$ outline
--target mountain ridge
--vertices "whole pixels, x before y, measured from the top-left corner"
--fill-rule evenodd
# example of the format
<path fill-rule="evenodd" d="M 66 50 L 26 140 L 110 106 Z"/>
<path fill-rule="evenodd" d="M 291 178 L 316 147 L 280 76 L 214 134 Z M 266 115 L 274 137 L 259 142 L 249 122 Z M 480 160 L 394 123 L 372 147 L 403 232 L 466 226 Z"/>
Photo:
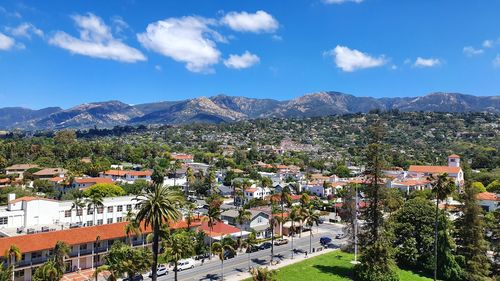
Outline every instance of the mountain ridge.
<path fill-rule="evenodd" d="M 260 99 L 237 96 L 219 95 L 208 97 L 200 97 L 177 101 L 164 101 L 130 105 L 117 100 L 98 102 L 85 103 L 66 109 L 58 107 L 51 107 L 35 110 L 18 107 L 12 107 L 0 108 L 0 129 L 15 129 L 36 130 L 74 128 L 111 127 L 118 125 L 158 124 L 179 124 L 195 122 L 207 122 L 212 123 L 229 122 L 259 118 L 315 117 L 328 115 L 358 113 L 365 113 L 375 109 L 386 110 L 443 112 L 483 112 L 500 113 L 500 96 L 477 96 L 455 93 L 436 92 L 417 97 L 402 97 L 384 98 L 360 97 L 335 91 L 323 91 L 303 95 L 289 100 Z"/>

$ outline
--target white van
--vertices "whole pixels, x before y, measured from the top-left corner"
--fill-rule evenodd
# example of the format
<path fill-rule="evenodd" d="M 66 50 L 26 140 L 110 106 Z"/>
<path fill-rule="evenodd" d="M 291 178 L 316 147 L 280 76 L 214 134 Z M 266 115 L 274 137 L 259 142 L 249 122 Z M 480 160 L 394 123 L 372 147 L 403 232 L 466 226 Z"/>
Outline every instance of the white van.
<path fill-rule="evenodd" d="M 195 264 L 195 261 L 193 259 L 189 258 L 190 259 L 184 259 L 179 261 L 178 264 L 177 269 L 178 267 L 178 271 L 182 271 L 187 269 L 191 269 L 194 268 Z"/>

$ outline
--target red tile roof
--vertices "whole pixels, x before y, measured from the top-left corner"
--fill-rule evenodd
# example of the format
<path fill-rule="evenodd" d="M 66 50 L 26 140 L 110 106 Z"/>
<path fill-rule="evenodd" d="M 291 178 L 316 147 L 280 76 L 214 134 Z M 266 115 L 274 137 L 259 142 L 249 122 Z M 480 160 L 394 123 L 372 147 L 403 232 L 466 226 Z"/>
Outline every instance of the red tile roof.
<path fill-rule="evenodd" d="M 478 193 L 476 196 L 477 200 L 488 201 L 500 201 L 500 197 L 498 197 L 495 193 L 487 192 L 481 192 L 483 193 Z"/>
<path fill-rule="evenodd" d="M 152 172 L 148 170 L 149 171 L 143 171 L 125 170 L 109 170 L 103 173 L 106 175 L 117 176 L 124 176 L 128 175 L 135 176 L 151 176 L 152 174 Z"/>
<path fill-rule="evenodd" d="M 84 184 L 91 183 L 89 184 L 106 183 L 113 183 L 112 179 L 108 178 L 102 178 L 94 177 L 92 178 L 80 178 L 74 179 L 74 182 L 78 184 Z"/>
<path fill-rule="evenodd" d="M 12 204 L 19 202 L 25 201 L 27 202 L 37 200 L 43 200 L 47 201 L 58 202 L 58 200 L 46 198 L 40 197 L 39 197 L 26 196 L 22 197 L 12 200 L 7 203 Z"/>
<path fill-rule="evenodd" d="M 2 178 L 4 179 L 0 179 L 0 184 L 3 183 L 9 183 L 10 181 L 10 179 L 8 178 Z"/>
<path fill-rule="evenodd" d="M 220 236 L 224 236 L 229 235 L 234 233 L 238 233 L 241 231 L 239 228 L 226 224 L 222 222 L 217 222 L 213 225 L 213 229 L 211 231 L 207 221 L 205 221 L 198 227 L 198 231 L 202 231 L 201 230 L 205 232 L 207 236 L 215 237 Z"/>
<path fill-rule="evenodd" d="M 172 154 L 171 157 L 176 160 L 189 160 L 194 158 L 193 155 L 187 154 Z"/>
<path fill-rule="evenodd" d="M 18 246 L 23 254 L 24 253 L 52 249 L 55 245 L 57 241 L 63 241 L 71 245 L 77 245 L 85 243 L 90 243 L 96 240 L 96 237 L 99 236 L 101 241 L 127 237 L 124 230 L 125 226 L 128 222 L 121 222 L 119 223 L 107 224 L 95 226 L 70 229 L 50 232 L 23 235 L 11 237 L 0 238 L 0 252 L 3 253 L 12 245 Z M 170 229 L 187 228 L 187 223 L 183 220 L 171 224 Z M 142 233 L 146 234 L 151 232 L 151 227 L 145 228 L 142 225 Z M 200 221 L 192 222 L 192 226 L 200 225 Z"/>
<path fill-rule="evenodd" d="M 453 155 L 449 155 L 448 158 L 460 158 L 460 156 L 456 154 L 451 154 Z"/>
<path fill-rule="evenodd" d="M 460 167 L 440 166 L 428 166 L 412 165 L 408 168 L 410 172 L 423 173 L 434 173 L 439 174 L 443 173 L 454 174 L 458 173 L 461 169 Z"/>

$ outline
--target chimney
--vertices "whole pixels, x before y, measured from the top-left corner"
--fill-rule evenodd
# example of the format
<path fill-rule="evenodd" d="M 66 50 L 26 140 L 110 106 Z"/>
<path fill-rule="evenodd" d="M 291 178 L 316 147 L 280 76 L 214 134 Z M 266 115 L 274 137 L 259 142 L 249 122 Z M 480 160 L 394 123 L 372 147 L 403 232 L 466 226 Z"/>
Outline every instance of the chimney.
<path fill-rule="evenodd" d="M 14 193 L 9 193 L 8 196 L 8 202 L 9 202 L 16 199 L 16 194 Z"/>

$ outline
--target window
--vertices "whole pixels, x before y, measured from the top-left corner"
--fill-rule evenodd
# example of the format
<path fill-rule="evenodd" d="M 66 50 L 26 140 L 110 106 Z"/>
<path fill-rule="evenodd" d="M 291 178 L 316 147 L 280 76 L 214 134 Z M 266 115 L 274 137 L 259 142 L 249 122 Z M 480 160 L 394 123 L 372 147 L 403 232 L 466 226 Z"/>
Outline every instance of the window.
<path fill-rule="evenodd" d="M 24 277 L 24 269 L 20 270 L 15 271 L 14 276 L 14 278 L 17 278 L 15 279 L 19 278 Z"/>
<path fill-rule="evenodd" d="M 118 206 L 117 207 L 117 212 L 122 212 L 123 211 L 123 207 L 124 206 L 120 205 Z"/>
<path fill-rule="evenodd" d="M 87 211 L 87 215 L 92 215 L 94 212 L 93 208 L 88 208 Z"/>
<path fill-rule="evenodd" d="M 86 225 L 89 226 L 93 226 L 93 221 L 87 221 Z"/>
<path fill-rule="evenodd" d="M 71 217 L 71 210 L 65 210 L 64 214 L 66 218 L 69 217 Z"/>
<path fill-rule="evenodd" d="M 97 212 L 98 214 L 102 214 L 104 209 L 105 208 L 101 206 L 97 208 Z"/>
<path fill-rule="evenodd" d="M 77 209 L 77 213 L 76 211 L 77 216 L 82 216 L 83 214 L 83 209 Z"/>
<path fill-rule="evenodd" d="M 107 206 L 107 211 L 108 213 L 112 213 L 114 210 L 113 206 L 109 206 L 108 208 Z"/>
<path fill-rule="evenodd" d="M 98 219 L 97 221 L 97 225 L 102 225 L 103 223 L 103 219 Z"/>
<path fill-rule="evenodd" d="M 132 209 L 132 205 L 130 204 L 129 203 L 126 207 L 126 210 L 129 211 Z"/>
<path fill-rule="evenodd" d="M 108 218 L 107 220 L 107 224 L 112 224 L 113 222 L 113 218 Z"/>
<path fill-rule="evenodd" d="M 88 248 L 87 244 L 81 244 L 79 247 L 80 251 L 84 251 L 87 250 L 87 246 Z"/>
<path fill-rule="evenodd" d="M 0 217 L 0 225 L 7 225 L 8 223 L 8 217 Z"/>
<path fill-rule="evenodd" d="M 123 217 L 117 217 L 117 222 L 122 222 L 123 221 Z"/>

